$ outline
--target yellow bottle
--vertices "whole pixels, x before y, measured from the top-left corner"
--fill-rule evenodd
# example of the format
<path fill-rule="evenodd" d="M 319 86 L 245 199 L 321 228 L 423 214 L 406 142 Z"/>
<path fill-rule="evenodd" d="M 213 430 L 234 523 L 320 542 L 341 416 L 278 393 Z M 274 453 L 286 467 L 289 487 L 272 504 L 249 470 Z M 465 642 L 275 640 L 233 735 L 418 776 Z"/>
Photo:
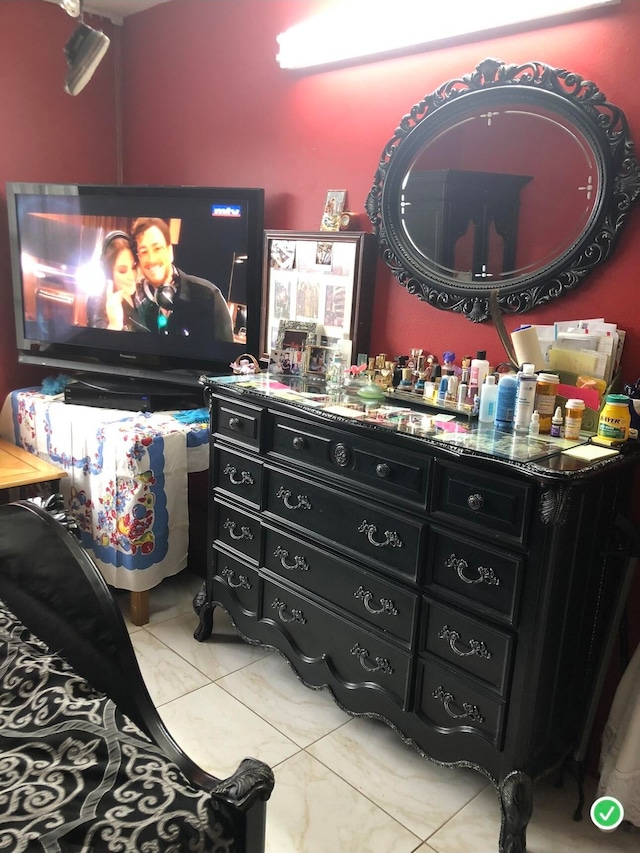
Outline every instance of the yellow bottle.
<path fill-rule="evenodd" d="M 625 395 L 613 394 L 607 396 L 604 407 L 600 413 L 597 434 L 599 437 L 616 441 L 626 441 L 628 437 L 631 419 L 629 407 L 629 398 Z"/>

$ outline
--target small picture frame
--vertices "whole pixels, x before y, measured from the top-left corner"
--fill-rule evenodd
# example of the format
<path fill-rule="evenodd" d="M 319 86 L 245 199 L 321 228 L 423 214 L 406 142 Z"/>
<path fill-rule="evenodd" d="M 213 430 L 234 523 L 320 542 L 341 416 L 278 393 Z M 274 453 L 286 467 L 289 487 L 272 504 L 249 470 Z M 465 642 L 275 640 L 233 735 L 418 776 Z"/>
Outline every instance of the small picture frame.
<path fill-rule="evenodd" d="M 319 345 L 310 345 L 306 347 L 305 370 L 305 374 L 309 376 L 322 377 L 326 376 L 327 367 L 329 363 L 331 355 L 331 348 Z"/>
<path fill-rule="evenodd" d="M 316 343 L 317 324 L 313 322 L 302 322 L 294 320 L 280 320 L 278 327 L 278 332 L 276 342 L 276 349 L 282 350 L 293 348 L 298 349 L 304 353 L 306 346 Z"/>
<path fill-rule="evenodd" d="M 321 220 L 320 231 L 340 231 L 340 226 L 341 216 L 345 208 L 347 191 L 345 190 L 328 190 L 326 198 L 325 205 Z"/>
<path fill-rule="evenodd" d="M 335 341 L 351 340 L 354 354 L 368 352 L 372 311 L 372 292 L 375 279 L 377 259 L 377 244 L 374 234 L 359 232 L 319 232 L 265 231 L 264 246 L 261 338 L 261 353 L 267 358 L 273 349 L 280 349 L 280 322 L 292 323 L 290 328 L 315 329 L 316 338 L 306 343 L 322 343 L 318 336 L 322 334 Z"/>
<path fill-rule="evenodd" d="M 305 353 L 294 348 L 292 349 L 275 349 L 271 351 L 269 359 L 268 373 L 273 375 L 290 376 L 300 376 L 304 375 L 305 369 Z"/>

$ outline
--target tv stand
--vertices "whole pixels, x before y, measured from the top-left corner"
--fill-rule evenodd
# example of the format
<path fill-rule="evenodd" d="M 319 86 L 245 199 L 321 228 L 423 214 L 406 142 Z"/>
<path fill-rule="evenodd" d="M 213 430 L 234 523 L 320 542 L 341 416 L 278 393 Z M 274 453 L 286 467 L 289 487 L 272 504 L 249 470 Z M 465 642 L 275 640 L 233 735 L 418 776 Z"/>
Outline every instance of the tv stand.
<path fill-rule="evenodd" d="M 64 402 L 71 404 L 145 412 L 193 409 L 201 408 L 204 404 L 202 388 L 193 386 L 151 381 L 146 379 L 125 376 L 109 377 L 99 374 L 84 374 L 75 378 L 64 388 Z"/>

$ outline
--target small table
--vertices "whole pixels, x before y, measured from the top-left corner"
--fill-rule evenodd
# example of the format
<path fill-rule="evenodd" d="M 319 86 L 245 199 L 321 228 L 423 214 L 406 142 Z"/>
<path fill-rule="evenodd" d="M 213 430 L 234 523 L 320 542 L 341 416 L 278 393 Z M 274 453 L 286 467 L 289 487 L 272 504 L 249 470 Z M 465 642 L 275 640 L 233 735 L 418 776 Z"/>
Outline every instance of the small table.
<path fill-rule="evenodd" d="M 81 541 L 110 585 L 130 592 L 132 623 L 140 626 L 149 622 L 149 590 L 187 566 L 189 539 L 188 473 L 208 470 L 208 420 L 205 415 L 195 423 L 183 423 L 174 412 L 140 413 L 67 404 L 61 396 L 43 395 L 39 389 L 21 389 L 10 393 L 0 410 L 0 434 L 17 442 L 35 465 L 44 458 L 53 466 L 59 465 L 67 475 L 59 487 L 67 508 L 78 527 Z"/>
<path fill-rule="evenodd" d="M 9 490 L 9 500 L 13 499 L 13 490 L 18 490 L 25 486 L 40 483 L 48 482 L 55 483 L 68 475 L 65 471 L 5 440 L 0 439 L 0 490 Z"/>

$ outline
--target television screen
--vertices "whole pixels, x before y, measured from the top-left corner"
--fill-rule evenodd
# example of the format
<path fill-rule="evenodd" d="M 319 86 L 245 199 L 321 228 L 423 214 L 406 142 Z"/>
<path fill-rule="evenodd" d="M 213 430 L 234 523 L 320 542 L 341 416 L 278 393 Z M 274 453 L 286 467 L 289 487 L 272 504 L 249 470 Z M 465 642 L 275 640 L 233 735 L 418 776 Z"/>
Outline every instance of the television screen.
<path fill-rule="evenodd" d="M 264 190 L 256 188 L 106 186 L 11 183 L 7 185 L 18 353 L 19 360 L 47 365 L 178 381 L 209 372 L 227 372 L 229 363 L 245 352 L 257 353 L 259 348 L 264 202 Z"/>

